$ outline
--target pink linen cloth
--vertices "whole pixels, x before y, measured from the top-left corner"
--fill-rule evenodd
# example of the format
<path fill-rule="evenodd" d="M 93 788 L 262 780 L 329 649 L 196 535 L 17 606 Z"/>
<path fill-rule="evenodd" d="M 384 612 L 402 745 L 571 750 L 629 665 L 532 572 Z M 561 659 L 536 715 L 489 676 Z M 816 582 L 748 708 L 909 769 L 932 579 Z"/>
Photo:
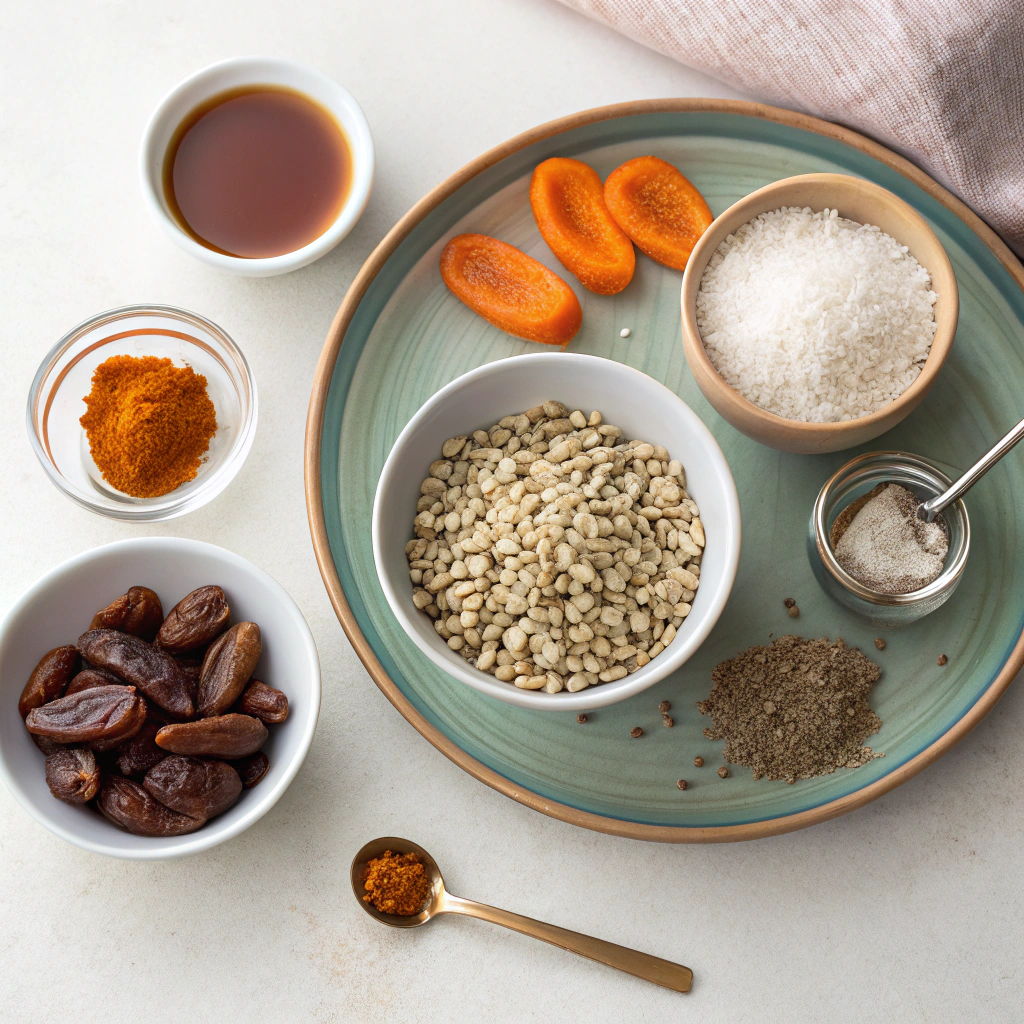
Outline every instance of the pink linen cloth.
<path fill-rule="evenodd" d="M 564 4 L 607 24 L 633 39 L 775 105 L 797 109 L 858 130 L 909 157 L 976 210 L 1019 255 L 1024 255 L 1024 0 L 560 0 Z"/>

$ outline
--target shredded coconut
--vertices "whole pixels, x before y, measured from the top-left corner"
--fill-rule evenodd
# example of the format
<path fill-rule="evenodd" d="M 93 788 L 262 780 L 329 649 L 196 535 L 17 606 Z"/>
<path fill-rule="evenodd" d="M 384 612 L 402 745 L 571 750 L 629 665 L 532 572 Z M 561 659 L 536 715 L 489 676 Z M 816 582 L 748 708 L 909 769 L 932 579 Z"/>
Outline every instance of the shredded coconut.
<path fill-rule="evenodd" d="M 807 422 L 834 422 L 856 418 L 876 411 L 901 395 L 917 378 L 928 355 L 936 329 L 930 274 L 901 244 L 880 229 L 839 217 L 835 209 L 814 213 L 808 208 L 785 207 L 761 214 L 722 241 L 705 269 L 696 301 L 697 322 L 708 356 L 728 385 L 765 410 L 788 419 Z"/>

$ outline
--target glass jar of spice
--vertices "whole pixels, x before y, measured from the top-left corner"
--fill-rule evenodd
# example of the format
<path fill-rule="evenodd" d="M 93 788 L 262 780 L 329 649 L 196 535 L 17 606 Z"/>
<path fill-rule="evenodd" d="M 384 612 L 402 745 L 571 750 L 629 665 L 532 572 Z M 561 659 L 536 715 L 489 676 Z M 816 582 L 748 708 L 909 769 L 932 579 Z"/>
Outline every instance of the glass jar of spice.
<path fill-rule="evenodd" d="M 970 543 L 970 522 L 962 499 L 947 507 L 943 513 L 948 532 L 949 548 L 942 571 L 928 585 L 908 593 L 885 593 L 867 586 L 848 573 L 835 557 L 835 527 L 837 518 L 854 502 L 880 484 L 892 483 L 901 484 L 924 501 L 944 492 L 953 481 L 941 470 L 923 457 L 896 451 L 885 451 L 858 456 L 842 467 L 825 482 L 815 502 L 810 518 L 807 544 L 809 561 L 816 579 L 828 595 L 874 625 L 891 628 L 909 624 L 934 611 L 947 601 L 961 580 L 966 565 Z"/>

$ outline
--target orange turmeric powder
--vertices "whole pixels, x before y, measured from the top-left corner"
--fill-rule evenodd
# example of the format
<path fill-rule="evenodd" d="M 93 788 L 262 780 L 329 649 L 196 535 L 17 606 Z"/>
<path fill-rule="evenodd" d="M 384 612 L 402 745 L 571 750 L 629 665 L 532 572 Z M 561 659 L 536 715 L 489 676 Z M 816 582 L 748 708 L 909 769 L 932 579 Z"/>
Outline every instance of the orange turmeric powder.
<path fill-rule="evenodd" d="M 362 880 L 367 893 L 362 899 L 366 902 L 371 902 L 379 912 L 400 916 L 415 916 L 422 911 L 431 890 L 431 882 L 419 855 L 413 852 L 399 855 L 387 849 L 383 854 L 369 861 L 365 867 Z"/>
<path fill-rule="evenodd" d="M 84 398 L 88 411 L 79 419 L 89 442 L 91 455 L 104 480 L 119 491 L 134 497 L 157 497 L 168 493 L 195 477 L 217 427 L 216 410 L 207 392 L 207 379 L 187 366 L 178 368 L 167 358 L 120 355 L 108 358 L 94 370 L 90 394 Z"/>

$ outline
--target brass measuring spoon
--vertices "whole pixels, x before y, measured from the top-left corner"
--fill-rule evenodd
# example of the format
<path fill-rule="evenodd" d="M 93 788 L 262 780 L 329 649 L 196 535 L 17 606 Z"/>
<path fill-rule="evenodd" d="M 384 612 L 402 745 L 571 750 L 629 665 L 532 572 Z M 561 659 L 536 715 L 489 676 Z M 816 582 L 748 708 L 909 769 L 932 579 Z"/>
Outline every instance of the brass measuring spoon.
<path fill-rule="evenodd" d="M 689 968 L 609 942 L 453 895 L 446 891 L 439 868 L 428 852 L 410 841 L 395 837 L 384 837 L 365 844 L 352 861 L 350 876 L 353 892 L 360 906 L 377 921 L 396 928 L 412 928 L 426 923 L 438 914 L 455 913 L 495 923 L 678 992 L 687 992 L 691 987 L 693 975 Z M 424 907 L 418 915 L 405 917 L 383 913 L 362 898 L 366 895 L 363 877 L 366 864 L 387 850 L 401 854 L 412 852 L 418 854 L 431 881 L 431 892 Z"/>

